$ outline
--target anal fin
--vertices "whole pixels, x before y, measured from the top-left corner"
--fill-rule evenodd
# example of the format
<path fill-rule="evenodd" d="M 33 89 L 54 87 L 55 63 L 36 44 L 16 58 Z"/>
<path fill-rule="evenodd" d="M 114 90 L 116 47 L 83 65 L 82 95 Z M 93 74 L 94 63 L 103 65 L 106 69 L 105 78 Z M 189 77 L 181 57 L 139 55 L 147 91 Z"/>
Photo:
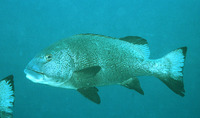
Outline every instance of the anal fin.
<path fill-rule="evenodd" d="M 144 95 L 144 92 L 141 87 L 140 84 L 139 80 L 135 77 L 133 77 L 121 83 L 121 85 L 127 88 L 132 89 L 133 89 L 139 93 L 143 95 Z"/>
<path fill-rule="evenodd" d="M 83 95 L 85 97 L 94 102 L 98 104 L 100 104 L 101 101 L 99 96 L 97 92 L 98 92 L 98 89 L 95 87 L 91 87 L 87 88 L 81 88 L 76 90 Z"/>

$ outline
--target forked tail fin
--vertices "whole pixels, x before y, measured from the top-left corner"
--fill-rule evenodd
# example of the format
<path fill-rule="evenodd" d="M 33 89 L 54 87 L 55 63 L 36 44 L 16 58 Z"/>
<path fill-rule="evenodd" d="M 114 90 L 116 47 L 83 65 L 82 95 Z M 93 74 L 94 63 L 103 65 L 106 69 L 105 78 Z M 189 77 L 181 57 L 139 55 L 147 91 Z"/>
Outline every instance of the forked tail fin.
<path fill-rule="evenodd" d="M 171 52 L 159 60 L 157 64 L 160 65 L 162 65 L 162 68 L 159 72 L 156 77 L 157 77 L 163 82 L 173 91 L 177 94 L 178 94 L 183 97 L 185 92 L 184 88 L 183 79 L 183 70 L 185 59 L 187 48 L 188 47 L 183 47 L 178 49 L 177 49 Z"/>

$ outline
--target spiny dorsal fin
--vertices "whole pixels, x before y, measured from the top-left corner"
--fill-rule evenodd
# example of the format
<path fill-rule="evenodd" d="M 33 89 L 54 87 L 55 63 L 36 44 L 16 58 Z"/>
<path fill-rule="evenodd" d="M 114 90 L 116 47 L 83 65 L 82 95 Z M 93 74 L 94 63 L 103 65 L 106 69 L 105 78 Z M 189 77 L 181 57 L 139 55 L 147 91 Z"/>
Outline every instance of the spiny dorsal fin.
<path fill-rule="evenodd" d="M 135 77 L 131 78 L 121 83 L 121 85 L 127 88 L 136 90 L 138 92 L 143 95 L 144 95 L 144 92 L 141 87 L 140 84 L 139 80 Z"/>
<path fill-rule="evenodd" d="M 76 90 L 83 95 L 85 97 L 94 102 L 98 104 L 100 104 L 101 101 L 99 96 L 97 92 L 98 92 L 98 89 L 95 87 L 91 87 L 87 88 L 81 88 Z"/>
<path fill-rule="evenodd" d="M 84 34 L 77 34 L 79 35 L 83 35 L 88 36 L 86 35 L 91 36 L 96 36 L 104 38 L 116 39 L 118 38 L 115 38 L 108 36 L 98 34 L 86 33 Z"/>
<path fill-rule="evenodd" d="M 136 36 L 129 36 L 125 37 L 119 39 L 133 44 L 134 44 L 134 46 L 135 50 L 139 51 L 143 56 L 145 58 L 149 58 L 150 54 L 150 52 L 147 40 L 143 38 Z"/>

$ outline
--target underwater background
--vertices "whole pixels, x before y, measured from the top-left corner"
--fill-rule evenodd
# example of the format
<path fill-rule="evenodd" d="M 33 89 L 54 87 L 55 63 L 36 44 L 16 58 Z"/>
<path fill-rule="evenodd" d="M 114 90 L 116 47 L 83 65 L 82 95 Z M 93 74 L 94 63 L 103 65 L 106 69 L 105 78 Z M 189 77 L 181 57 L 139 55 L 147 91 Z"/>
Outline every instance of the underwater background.
<path fill-rule="evenodd" d="M 14 118 L 200 118 L 200 27 L 200 0 L 0 0 L 0 79 L 10 74 L 14 74 L 15 90 Z M 184 46 L 188 47 L 184 72 L 185 97 L 181 97 L 173 92 L 157 78 L 153 77 L 140 77 L 140 82 L 145 94 L 141 95 L 135 91 L 126 88 L 118 85 L 98 87 L 102 103 L 98 105 L 90 101 L 74 90 L 58 88 L 40 84 L 36 84 L 25 78 L 24 69 L 27 64 L 40 50 L 61 39 L 80 33 L 92 33 L 115 37 L 134 36 L 140 36 L 148 40 L 151 53 L 150 58 L 159 58 L 171 51 L 177 48 Z"/>

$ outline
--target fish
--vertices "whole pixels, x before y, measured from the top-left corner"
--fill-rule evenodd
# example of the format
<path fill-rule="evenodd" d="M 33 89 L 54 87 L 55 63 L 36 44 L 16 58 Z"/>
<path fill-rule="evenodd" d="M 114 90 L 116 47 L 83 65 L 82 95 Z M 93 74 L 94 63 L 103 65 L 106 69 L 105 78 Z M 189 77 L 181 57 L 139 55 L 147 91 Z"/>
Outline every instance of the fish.
<path fill-rule="evenodd" d="M 183 79 L 183 70 L 187 49 L 187 47 L 182 47 L 172 51 L 164 56 L 158 59 L 149 59 L 150 52 L 147 40 L 141 37 L 137 36 L 128 36 L 120 38 L 115 38 L 107 36 L 87 33 L 88 34 L 80 34 L 71 36 L 68 38 L 60 40 L 56 42 L 48 47 L 44 49 L 33 58 L 27 65 L 24 70 L 27 79 L 31 80 L 32 82 L 37 83 L 44 84 L 56 87 L 68 89 L 73 89 L 77 91 L 84 96 L 95 103 L 100 104 L 101 102 L 97 87 L 101 86 L 112 85 L 117 84 L 136 91 L 144 96 L 144 92 L 141 86 L 138 77 L 143 76 L 154 76 L 160 80 L 175 93 L 183 97 L 185 94 Z"/>
<path fill-rule="evenodd" d="M 13 75 L 10 75 L 4 78 L 5 79 L 0 80 L 0 118 L 13 118 L 13 113 L 12 115 L 13 111 L 12 108 L 13 108 L 15 96 L 14 98 L 14 86 Z"/>

